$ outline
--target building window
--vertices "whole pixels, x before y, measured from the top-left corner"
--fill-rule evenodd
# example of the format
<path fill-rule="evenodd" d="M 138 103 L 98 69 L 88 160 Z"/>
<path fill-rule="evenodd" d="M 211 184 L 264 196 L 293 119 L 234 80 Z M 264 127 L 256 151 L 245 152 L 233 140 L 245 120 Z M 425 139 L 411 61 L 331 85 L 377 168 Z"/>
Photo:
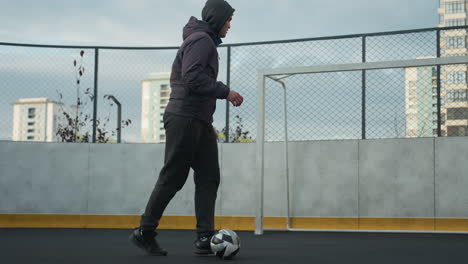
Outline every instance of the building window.
<path fill-rule="evenodd" d="M 465 41 L 465 37 L 463 36 L 456 36 L 452 37 L 447 37 L 447 48 L 451 49 L 455 49 L 464 48 L 466 47 Z"/>
<path fill-rule="evenodd" d="M 170 86 L 166 84 L 162 84 L 160 87 L 160 96 L 161 98 L 165 98 L 170 96 L 171 91 L 169 87 Z"/>
<path fill-rule="evenodd" d="M 34 140 L 34 136 L 29 136 L 28 135 L 27 140 Z"/>
<path fill-rule="evenodd" d="M 450 102 L 463 102 L 468 101 L 468 90 L 449 90 L 447 93 L 447 101 Z"/>
<path fill-rule="evenodd" d="M 169 88 L 167 84 L 162 84 L 160 87 L 161 92 L 165 91 L 169 91 Z"/>
<path fill-rule="evenodd" d="M 445 5 L 445 12 L 448 14 L 460 13 L 464 13 L 465 12 L 465 8 L 464 5 L 465 5 L 464 1 L 453 1 L 449 2 L 446 2 Z"/>
<path fill-rule="evenodd" d="M 164 136 L 166 135 L 160 135 L 160 140 L 163 141 L 164 141 L 166 137 Z"/>
<path fill-rule="evenodd" d="M 27 132 L 30 133 L 34 133 L 34 129 L 28 129 Z"/>
<path fill-rule="evenodd" d="M 452 84 L 465 84 L 466 82 L 466 72 L 448 72 L 447 75 L 447 83 Z"/>
<path fill-rule="evenodd" d="M 449 27 L 456 26 L 464 26 L 466 24 L 464 19 L 447 19 L 445 23 L 445 26 Z"/>
<path fill-rule="evenodd" d="M 28 108 L 28 118 L 30 118 L 30 119 L 35 117 L 35 110 L 37 109 L 33 108 Z"/>
<path fill-rule="evenodd" d="M 468 126 L 448 126 L 448 136 L 468 136 Z"/>
<path fill-rule="evenodd" d="M 28 122 L 28 126 L 33 126 L 35 123 L 36 122 Z"/>
<path fill-rule="evenodd" d="M 446 57 L 450 57 L 461 56 L 465 56 L 465 54 L 454 53 L 452 54 L 447 54 Z"/>
<path fill-rule="evenodd" d="M 160 96 L 163 97 L 169 97 L 170 96 L 170 92 L 168 91 L 161 91 Z"/>
<path fill-rule="evenodd" d="M 448 120 L 461 120 L 468 119 L 468 108 L 448 108 L 447 111 L 447 116 Z"/>

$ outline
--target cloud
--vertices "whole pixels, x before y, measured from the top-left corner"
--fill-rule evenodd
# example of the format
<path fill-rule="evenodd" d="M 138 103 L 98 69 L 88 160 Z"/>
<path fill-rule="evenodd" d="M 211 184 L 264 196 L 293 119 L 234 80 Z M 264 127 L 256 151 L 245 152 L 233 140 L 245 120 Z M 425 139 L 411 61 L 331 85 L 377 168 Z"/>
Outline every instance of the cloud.
<path fill-rule="evenodd" d="M 11 1 L 1 0 L 0 19 L 4 26 L 0 31 L 0 42 L 18 42 L 60 44 L 127 45 L 142 46 L 178 46 L 181 41 L 181 29 L 191 15 L 199 17 L 205 0 L 188 0 L 166 1 L 145 0 L 57 1 L 52 0 L 36 1 L 15 0 Z M 426 27 L 437 26 L 437 1 L 417 0 L 383 0 L 379 1 L 363 0 L 329 0 L 325 1 L 297 0 L 293 1 L 275 0 L 230 0 L 231 5 L 236 9 L 231 32 L 225 42 L 230 43 L 322 36 Z"/>
<path fill-rule="evenodd" d="M 32 1 L 19 0 L 13 1 L 1 0 L 0 21 L 4 26 L 0 29 L 0 42 L 13 42 L 78 45 L 133 46 L 178 46 L 181 42 L 181 30 L 191 15 L 199 17 L 205 0 L 178 0 L 174 1 L 140 0 L 62 1 L 54 0 Z M 224 43 L 233 43 L 336 35 L 429 27 L 437 26 L 437 1 L 417 0 L 353 0 L 296 0 L 292 1 L 276 0 L 228 0 L 236 10 L 230 33 Z M 340 51 L 344 44 L 338 41 L 340 45 L 318 44 L 295 44 L 283 45 L 284 52 L 279 52 L 271 46 L 239 47 L 232 49 L 232 62 L 231 83 L 234 89 L 245 94 L 246 104 L 241 108 L 231 108 L 231 118 L 241 113 L 249 130 L 255 132 L 256 97 L 257 93 L 255 68 L 265 68 L 355 61 L 360 59 L 359 52 Z M 136 122 L 126 132 L 134 141 L 139 138 L 140 99 L 141 81 L 151 72 L 163 70 L 171 65 L 174 51 L 159 57 L 164 52 L 100 50 L 100 95 L 111 92 L 125 101 L 126 114 Z M 30 73 L 29 78 L 18 78 L 18 82 L 9 81 L 7 93 L 13 95 L 11 101 L 42 89 L 54 96 L 56 87 L 73 87 L 73 68 L 71 63 L 76 49 L 65 52 L 52 49 L 42 49 L 39 56 L 32 55 L 30 48 L 10 48 L 0 47 L 0 73 L 8 74 L 8 79 Z M 221 129 L 224 124 L 224 100 L 218 108 L 216 126 Z M 220 48 L 221 64 L 225 62 L 225 50 Z M 48 71 L 57 74 L 46 80 Z M 90 70 L 93 64 L 92 59 L 86 63 Z M 224 74 L 225 65 L 221 66 L 220 75 Z M 11 106 L 5 100 L 5 105 L 10 111 Z M 11 133 L 9 128 L 0 133 Z"/>

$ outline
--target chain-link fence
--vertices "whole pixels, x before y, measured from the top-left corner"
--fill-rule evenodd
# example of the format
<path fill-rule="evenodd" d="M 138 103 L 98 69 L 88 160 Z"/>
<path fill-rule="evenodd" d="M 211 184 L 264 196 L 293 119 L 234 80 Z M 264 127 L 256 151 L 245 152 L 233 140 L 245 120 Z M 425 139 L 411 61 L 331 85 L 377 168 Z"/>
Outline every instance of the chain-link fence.
<path fill-rule="evenodd" d="M 66 139 L 70 133 L 77 130 L 75 119 L 82 119 L 93 112 L 93 105 L 84 100 L 90 91 L 85 91 L 89 87 L 93 87 L 94 73 L 94 50 L 90 49 L 76 48 L 65 49 L 57 48 L 5 46 L 0 46 L 0 90 L 2 95 L 0 99 L 0 140 L 29 141 L 61 141 L 62 137 Z M 82 134 L 83 136 L 93 128 L 83 124 Z M 82 100 L 78 103 L 78 97 Z M 84 56 L 80 56 L 82 51 Z"/>
<path fill-rule="evenodd" d="M 333 72 L 293 75 L 283 80 L 287 88 L 287 125 L 289 140 L 312 140 L 390 138 L 448 136 L 466 136 L 468 129 L 466 117 L 468 112 L 466 65 L 454 65 L 423 67 L 409 67 L 360 71 Z M 241 93 L 253 99 L 245 102 L 245 106 L 231 110 L 231 116 L 241 116 L 245 122 L 242 128 L 255 138 L 257 125 L 258 89 L 250 89 L 250 85 L 257 87 L 257 72 L 253 69 L 284 69 L 304 66 L 335 65 L 369 62 L 411 61 L 431 58 L 453 56 L 466 56 L 466 27 L 418 30 L 380 33 L 351 36 L 314 39 L 288 43 L 260 43 L 256 45 L 244 45 L 232 47 L 235 58 L 240 60 L 238 68 L 236 64 L 232 64 L 231 85 L 234 89 L 240 87 Z M 266 141 L 283 141 L 285 136 L 283 89 L 281 84 L 267 78 L 265 100 L 266 108 L 265 117 Z M 456 39 L 449 38 L 456 35 Z"/>
<path fill-rule="evenodd" d="M 122 142 L 164 142 L 164 131 L 161 124 L 162 116 L 169 97 L 169 74 L 178 47 L 146 48 L 50 46 L 0 43 L 0 92 L 0 140 L 29 141 L 59 141 L 116 142 L 119 129 L 117 107 L 110 95 L 120 102 L 122 109 L 121 124 Z M 320 73 L 290 76 L 287 80 L 288 130 L 291 140 L 305 140 L 459 136 L 468 136 L 468 96 L 467 65 L 446 65 L 427 67 L 410 67 L 395 69 Z M 214 127 L 219 131 L 220 141 L 239 142 L 253 142 L 256 138 L 258 98 L 258 71 L 262 69 L 370 62 L 380 62 L 454 56 L 467 56 L 467 27 L 452 27 L 283 41 L 226 45 L 219 48 L 220 65 L 218 78 L 244 97 L 244 104 L 237 108 L 231 107 L 223 100 L 219 100 L 214 118 Z M 267 140 L 282 140 L 284 132 L 283 109 L 283 87 L 270 79 L 267 84 L 266 107 Z"/>

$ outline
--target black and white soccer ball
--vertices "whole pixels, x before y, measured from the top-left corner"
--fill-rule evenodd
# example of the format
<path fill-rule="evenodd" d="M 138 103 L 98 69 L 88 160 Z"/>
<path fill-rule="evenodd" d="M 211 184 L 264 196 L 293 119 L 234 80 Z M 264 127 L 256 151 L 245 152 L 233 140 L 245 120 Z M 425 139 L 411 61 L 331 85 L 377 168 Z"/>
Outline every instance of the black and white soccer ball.
<path fill-rule="evenodd" d="M 240 248 L 240 239 L 238 235 L 234 231 L 227 229 L 222 229 L 215 234 L 211 239 L 210 243 L 213 253 L 217 256 L 222 259 L 229 259 L 235 256 L 239 252 Z"/>

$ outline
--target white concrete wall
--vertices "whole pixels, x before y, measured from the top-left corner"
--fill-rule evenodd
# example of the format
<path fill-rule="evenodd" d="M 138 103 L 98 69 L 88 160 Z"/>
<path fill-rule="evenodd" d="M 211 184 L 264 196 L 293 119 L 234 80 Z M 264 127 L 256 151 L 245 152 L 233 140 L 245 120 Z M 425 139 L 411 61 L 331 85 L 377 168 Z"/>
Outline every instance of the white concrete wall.
<path fill-rule="evenodd" d="M 439 138 L 327 141 L 294 142 L 290 144 L 290 168 L 293 216 L 348 217 L 417 217 L 468 218 L 468 137 L 455 138 Z M 135 214 L 141 214 L 162 166 L 164 149 L 163 144 L 77 144 L 14 142 L 2 141 L 0 145 L 0 214 Z M 230 216 L 255 216 L 258 189 L 256 175 L 255 144 L 219 144 L 222 180 L 215 214 Z M 266 145 L 265 216 L 286 216 L 286 191 L 283 164 L 283 143 L 271 143 Z M 174 199 L 166 210 L 166 215 L 194 215 L 193 197 L 194 193 L 193 179 L 191 174 L 184 188 Z"/>
<path fill-rule="evenodd" d="M 429 138 L 408 140 L 377 140 L 363 141 L 359 146 L 360 155 L 359 164 L 359 212 L 362 217 L 434 217 L 434 140 Z"/>

